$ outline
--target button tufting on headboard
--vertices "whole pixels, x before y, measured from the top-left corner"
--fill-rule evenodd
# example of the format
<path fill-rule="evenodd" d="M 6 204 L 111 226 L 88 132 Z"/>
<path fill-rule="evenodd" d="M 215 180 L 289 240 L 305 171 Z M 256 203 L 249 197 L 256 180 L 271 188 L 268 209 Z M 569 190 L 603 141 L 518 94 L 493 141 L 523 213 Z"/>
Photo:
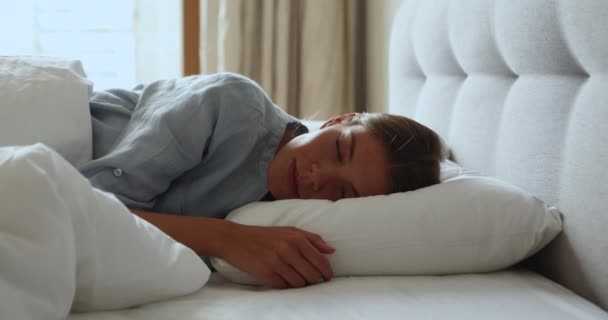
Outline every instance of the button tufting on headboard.
<path fill-rule="evenodd" d="M 518 0 L 439 0 L 433 1 L 407 0 L 395 18 L 391 36 L 389 63 L 389 112 L 412 117 L 436 130 L 450 146 L 454 160 L 468 168 L 491 174 L 520 186 L 559 208 L 565 216 L 565 232 L 546 249 L 533 259 L 537 269 L 547 276 L 608 309 L 608 173 L 608 85 L 608 1 L 578 0 L 550 0 L 540 1 Z"/>

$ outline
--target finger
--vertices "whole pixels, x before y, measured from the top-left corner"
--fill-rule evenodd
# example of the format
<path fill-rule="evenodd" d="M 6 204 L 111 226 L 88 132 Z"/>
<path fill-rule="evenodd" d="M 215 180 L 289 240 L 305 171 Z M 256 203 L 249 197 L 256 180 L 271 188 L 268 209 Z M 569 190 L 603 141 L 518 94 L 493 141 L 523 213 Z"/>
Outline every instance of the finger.
<path fill-rule="evenodd" d="M 279 262 L 281 263 L 276 263 L 273 268 L 277 274 L 281 276 L 286 283 L 290 286 L 296 288 L 300 288 L 306 286 L 306 280 L 297 272 L 289 265 L 283 261 Z"/>
<path fill-rule="evenodd" d="M 275 273 L 271 276 L 265 282 L 266 285 L 275 289 L 284 289 L 289 287 L 289 286 L 285 280 L 280 275 Z"/>
<path fill-rule="evenodd" d="M 314 246 L 322 253 L 329 254 L 334 253 L 336 249 L 323 240 L 321 236 L 315 233 L 310 232 L 303 230 L 301 230 Z"/>
<path fill-rule="evenodd" d="M 326 281 L 332 278 L 333 274 L 332 268 L 330 263 L 326 256 L 325 256 L 314 246 L 308 241 L 303 241 L 299 246 L 300 254 L 319 271 L 323 277 L 324 280 Z"/>
<path fill-rule="evenodd" d="M 282 259 L 297 272 L 300 276 L 304 278 L 308 284 L 315 284 L 320 282 L 324 280 L 323 275 L 317 267 L 311 261 L 301 254 L 301 250 L 299 248 L 296 250 L 292 250 L 289 252 L 283 254 Z M 302 242 L 305 243 L 314 250 L 314 247 L 310 244 L 308 240 L 302 238 Z M 317 252 L 317 255 L 324 258 L 321 254 Z M 300 247 L 304 244 L 298 244 L 298 247 Z"/>

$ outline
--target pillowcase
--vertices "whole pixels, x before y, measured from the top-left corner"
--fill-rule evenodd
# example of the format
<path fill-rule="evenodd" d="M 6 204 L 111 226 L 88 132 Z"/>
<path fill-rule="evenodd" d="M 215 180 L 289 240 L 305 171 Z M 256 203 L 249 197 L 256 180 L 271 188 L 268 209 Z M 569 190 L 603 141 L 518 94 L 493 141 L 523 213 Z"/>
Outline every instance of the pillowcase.
<path fill-rule="evenodd" d="M 241 224 L 267 226 L 293 226 L 319 234 L 330 244 L 336 248 L 336 252 L 328 256 L 335 276 L 408 275 L 438 275 L 496 271 L 510 266 L 535 253 L 551 241 L 561 230 L 561 219 L 559 211 L 523 190 L 498 179 L 467 172 L 452 163 L 443 163 L 442 168 L 442 183 L 414 191 L 383 196 L 340 200 L 336 202 L 321 200 L 289 200 L 253 203 L 235 210 L 228 215 L 227 219 Z M 238 270 L 219 258 L 211 258 L 212 264 L 217 271 L 232 281 L 248 284 L 260 284 L 257 280 Z"/>
<path fill-rule="evenodd" d="M 133 214 L 112 195 L 96 189 L 57 153 L 41 144 L 30 146 L 0 148 L 0 202 L 2 206 L 0 221 L 0 308 L 5 319 L 65 319 L 70 311 L 93 311 L 124 308 L 195 292 L 207 282 L 210 272 L 198 255 L 188 248 L 175 241 L 151 224 Z"/>
<path fill-rule="evenodd" d="M 0 146 L 23 145 L 42 142 L 54 149 L 73 165 L 79 167 L 91 160 L 92 152 L 92 128 L 88 101 L 92 90 L 92 82 L 87 79 L 80 61 L 60 58 L 19 56 L 17 57 L 0 57 Z"/>

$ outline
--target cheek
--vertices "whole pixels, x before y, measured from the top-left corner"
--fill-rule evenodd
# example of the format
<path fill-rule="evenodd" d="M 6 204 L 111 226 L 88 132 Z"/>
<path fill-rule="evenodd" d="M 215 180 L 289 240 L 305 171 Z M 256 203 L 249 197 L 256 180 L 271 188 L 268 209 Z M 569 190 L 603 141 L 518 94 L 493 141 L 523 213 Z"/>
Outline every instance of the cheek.
<path fill-rule="evenodd" d="M 293 139 L 281 149 L 278 155 L 286 165 L 289 165 L 294 158 L 297 160 L 299 170 L 310 170 L 311 166 L 313 162 L 324 164 L 326 164 L 335 157 L 335 143 L 332 143 L 333 139 L 332 132 L 325 131 L 315 132 L 301 135 Z"/>
<path fill-rule="evenodd" d="M 313 137 L 307 141 L 305 146 L 308 152 L 313 152 L 320 155 L 331 156 L 336 150 L 336 143 L 335 145 L 337 135 L 333 131 L 328 131 Z"/>
<path fill-rule="evenodd" d="M 308 134 L 306 135 L 299 136 L 293 139 L 290 143 L 286 145 L 286 149 L 290 154 L 300 156 L 308 156 L 319 153 L 318 146 L 320 145 L 319 140 L 320 137 L 318 135 Z"/>
<path fill-rule="evenodd" d="M 281 150 L 281 151 L 285 151 L 285 153 L 289 153 L 291 154 L 297 152 L 301 149 L 307 144 L 309 139 L 306 139 L 306 137 L 298 136 L 289 141 Z"/>

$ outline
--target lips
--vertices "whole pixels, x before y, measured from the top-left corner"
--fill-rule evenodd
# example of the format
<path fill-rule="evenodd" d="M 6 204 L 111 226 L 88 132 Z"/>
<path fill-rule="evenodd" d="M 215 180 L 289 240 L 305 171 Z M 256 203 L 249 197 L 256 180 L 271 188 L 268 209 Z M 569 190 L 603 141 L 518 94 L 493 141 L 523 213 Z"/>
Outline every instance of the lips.
<path fill-rule="evenodd" d="M 290 165 L 289 170 L 291 177 L 291 185 L 293 193 L 296 197 L 296 198 L 300 198 L 298 190 L 298 172 L 295 159 L 294 159 Z"/>

